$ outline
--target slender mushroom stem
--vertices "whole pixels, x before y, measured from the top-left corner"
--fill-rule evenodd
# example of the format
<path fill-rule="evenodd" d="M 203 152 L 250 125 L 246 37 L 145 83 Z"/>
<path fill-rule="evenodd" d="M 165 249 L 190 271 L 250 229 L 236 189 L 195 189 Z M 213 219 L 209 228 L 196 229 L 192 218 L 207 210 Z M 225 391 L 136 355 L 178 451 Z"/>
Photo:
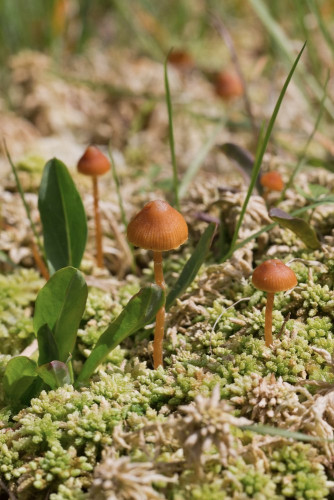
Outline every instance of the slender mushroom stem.
<path fill-rule="evenodd" d="M 265 343 L 267 347 L 269 347 L 273 344 L 272 327 L 272 315 L 274 299 L 274 292 L 267 292 L 267 301 L 265 313 Z"/>
<path fill-rule="evenodd" d="M 156 316 L 156 323 L 154 333 L 153 353 L 154 369 L 157 369 L 160 365 L 163 366 L 163 360 L 162 349 L 164 334 L 165 312 L 165 306 L 162 306 L 159 310 Z M 153 252 L 154 270 L 155 280 L 157 284 L 164 290 L 165 286 L 162 263 L 162 252 L 156 251 Z"/>
<path fill-rule="evenodd" d="M 95 225 L 96 247 L 96 259 L 98 267 L 103 268 L 103 259 L 102 240 L 102 236 L 100 216 L 99 207 L 98 181 L 96 175 L 92 175 L 93 185 L 94 209 Z"/>

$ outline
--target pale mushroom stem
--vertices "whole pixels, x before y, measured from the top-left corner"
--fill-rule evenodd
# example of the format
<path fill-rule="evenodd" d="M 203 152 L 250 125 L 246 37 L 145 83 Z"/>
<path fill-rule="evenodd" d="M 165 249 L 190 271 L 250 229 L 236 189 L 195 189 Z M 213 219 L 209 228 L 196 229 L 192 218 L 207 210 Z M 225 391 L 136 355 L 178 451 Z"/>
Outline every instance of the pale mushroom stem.
<path fill-rule="evenodd" d="M 96 175 L 92 176 L 93 182 L 93 186 L 94 208 L 95 227 L 96 247 L 96 261 L 98 267 L 103 268 L 103 259 L 102 240 L 102 236 L 100 216 L 99 207 L 98 181 Z"/>
<path fill-rule="evenodd" d="M 163 359 L 162 350 L 164 334 L 165 314 L 165 308 L 163 305 L 159 310 L 156 316 L 156 323 L 154 332 L 153 355 L 154 369 L 156 369 L 160 366 L 163 366 Z M 162 252 L 154 251 L 153 253 L 154 269 L 155 281 L 164 291 L 165 287 L 162 264 Z"/>
<path fill-rule="evenodd" d="M 274 299 L 274 292 L 267 292 L 267 301 L 265 313 L 265 343 L 267 347 L 269 347 L 273 344 L 272 327 L 272 315 Z"/>

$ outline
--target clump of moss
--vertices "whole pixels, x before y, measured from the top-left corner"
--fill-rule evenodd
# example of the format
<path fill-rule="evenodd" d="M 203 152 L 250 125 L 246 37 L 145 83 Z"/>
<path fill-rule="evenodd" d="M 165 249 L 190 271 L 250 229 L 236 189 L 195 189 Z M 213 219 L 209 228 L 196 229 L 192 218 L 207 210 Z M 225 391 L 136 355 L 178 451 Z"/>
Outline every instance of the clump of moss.
<path fill-rule="evenodd" d="M 36 298 L 36 294 L 43 284 L 43 280 L 39 276 L 34 270 L 20 269 L 11 274 L 5 275 L 0 275 L 0 336 L 1 350 L 2 354 L 18 355 L 34 338 L 32 323 L 32 304 Z"/>

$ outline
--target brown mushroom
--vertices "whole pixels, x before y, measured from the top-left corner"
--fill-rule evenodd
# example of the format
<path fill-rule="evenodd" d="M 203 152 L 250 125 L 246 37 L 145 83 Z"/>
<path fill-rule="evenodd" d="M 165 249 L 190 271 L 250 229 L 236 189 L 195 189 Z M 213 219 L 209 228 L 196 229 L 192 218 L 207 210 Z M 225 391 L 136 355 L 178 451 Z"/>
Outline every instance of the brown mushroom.
<path fill-rule="evenodd" d="M 273 343 L 272 330 L 272 314 L 274 298 L 274 293 L 284 291 L 294 288 L 297 284 L 297 279 L 295 273 L 281 261 L 277 259 L 272 259 L 264 262 L 257 267 L 253 272 L 252 281 L 253 285 L 260 290 L 267 292 L 267 301 L 265 315 L 265 342 L 268 347 Z"/>
<path fill-rule="evenodd" d="M 275 171 L 271 171 L 264 174 L 260 177 L 260 183 L 261 185 L 264 189 L 264 198 L 266 199 L 269 192 L 272 191 L 282 191 L 284 187 L 284 183 L 282 178 L 279 172 Z"/>
<path fill-rule="evenodd" d="M 166 202 L 161 200 L 156 200 L 148 203 L 142 209 L 130 222 L 127 229 L 127 236 L 129 241 L 136 246 L 153 251 L 154 270 L 155 280 L 160 287 L 165 289 L 162 264 L 162 252 L 178 248 L 182 244 L 188 239 L 188 228 L 185 220 L 181 214 Z M 163 364 L 162 347 L 164 333 L 165 311 L 164 305 L 157 313 L 154 335 L 153 353 L 154 369 Z"/>
<path fill-rule="evenodd" d="M 244 92 L 244 88 L 239 76 L 235 73 L 226 70 L 220 72 L 216 74 L 214 85 L 215 83 L 215 91 L 218 96 L 227 101 L 241 96 Z"/>
<path fill-rule="evenodd" d="M 96 256 L 97 266 L 101 268 L 103 267 L 103 259 L 102 236 L 99 208 L 99 204 L 98 185 L 97 176 L 102 175 L 109 171 L 110 167 L 110 163 L 107 157 L 95 146 L 88 146 L 83 156 L 78 160 L 77 168 L 80 173 L 87 175 L 92 176 L 93 186 L 94 208 L 96 242 Z"/>

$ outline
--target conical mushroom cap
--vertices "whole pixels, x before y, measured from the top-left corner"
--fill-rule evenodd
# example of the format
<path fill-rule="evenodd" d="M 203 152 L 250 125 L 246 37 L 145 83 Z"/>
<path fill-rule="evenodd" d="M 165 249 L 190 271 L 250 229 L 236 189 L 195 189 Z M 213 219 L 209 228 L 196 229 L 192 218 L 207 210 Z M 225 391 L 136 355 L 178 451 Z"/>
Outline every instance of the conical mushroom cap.
<path fill-rule="evenodd" d="M 88 175 L 94 176 L 98 175 L 102 175 L 109 171 L 110 167 L 110 163 L 108 159 L 97 147 L 93 146 L 89 146 L 86 150 L 83 155 L 79 160 L 77 166 L 78 171 L 83 174 Z"/>
<path fill-rule="evenodd" d="M 281 176 L 279 172 L 275 171 L 271 171 L 264 174 L 260 177 L 260 184 L 270 190 L 275 191 L 282 191 L 284 186 L 284 184 Z"/>
<path fill-rule="evenodd" d="M 252 278 L 253 285 L 260 290 L 268 292 L 279 292 L 289 290 L 297 285 L 297 279 L 295 273 L 281 261 L 277 259 L 273 259 L 265 261 L 254 270 Z"/>
<path fill-rule="evenodd" d="M 183 216 L 166 202 L 161 200 L 156 200 L 148 203 L 142 209 L 130 222 L 127 229 L 127 234 L 128 240 L 134 245 L 146 249 L 157 251 L 166 251 L 177 248 L 188 239 L 188 228 L 185 220 Z"/>

